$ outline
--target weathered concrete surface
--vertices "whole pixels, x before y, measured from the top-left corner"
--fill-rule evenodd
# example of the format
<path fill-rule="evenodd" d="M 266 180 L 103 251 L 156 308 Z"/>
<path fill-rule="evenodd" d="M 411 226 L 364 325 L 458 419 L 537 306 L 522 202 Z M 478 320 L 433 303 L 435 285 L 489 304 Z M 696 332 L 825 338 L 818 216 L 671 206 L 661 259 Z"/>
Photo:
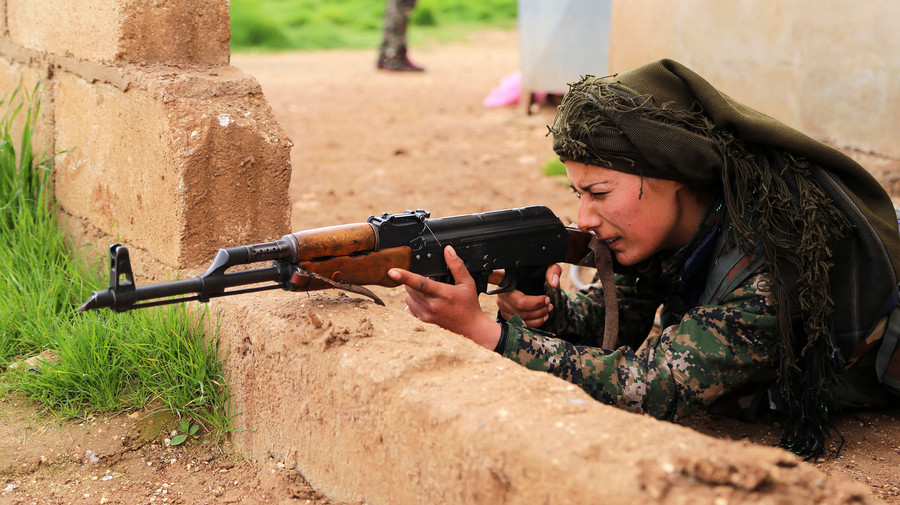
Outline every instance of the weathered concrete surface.
<path fill-rule="evenodd" d="M 370 505 L 436 503 L 449 504 L 720 503 L 873 503 L 865 486 L 837 477 L 828 477 L 785 451 L 710 438 L 692 430 L 599 404 L 575 386 L 544 373 L 527 370 L 456 335 L 422 323 L 400 311 L 383 308 L 366 301 L 332 293 L 302 294 L 271 292 L 263 295 L 217 299 L 210 309 L 227 313 L 221 319 L 220 349 L 230 372 L 237 430 L 232 437 L 245 454 L 255 461 L 282 460 L 297 467 L 314 487 L 335 500 L 363 500 Z"/>
<path fill-rule="evenodd" d="M 801 0 L 786 2 L 775 0 L 747 0 L 726 2 L 650 0 L 615 0 L 613 4 L 609 72 L 621 72 L 659 58 L 672 58 L 690 67 L 735 98 L 808 134 L 846 151 L 878 156 L 884 161 L 875 169 L 876 175 L 900 172 L 900 144 L 896 141 L 900 127 L 900 98 L 900 58 L 896 58 L 896 48 L 900 47 L 900 32 L 895 25 L 900 16 L 900 3 L 890 0 L 874 0 L 865 4 L 830 0 Z M 896 190 L 896 179 L 886 185 Z"/>
<path fill-rule="evenodd" d="M 230 57 L 229 41 L 230 37 L 228 2 L 220 0 L 171 0 L 164 2 L 153 0 L 98 0 L 84 1 L 60 0 L 5 0 L 4 5 L 7 15 L 2 17 L 9 28 L 9 38 L 16 44 L 32 50 L 102 63 L 156 63 L 213 66 L 227 65 Z"/>
<path fill-rule="evenodd" d="M 0 33 L 7 33 L 7 26 L 6 1 L 0 3 Z"/>
<path fill-rule="evenodd" d="M 56 77 L 56 148 L 65 150 L 56 164 L 56 195 L 63 210 L 126 243 L 136 242 L 161 262 L 177 270 L 207 263 L 219 247 L 277 239 L 289 231 L 290 141 L 276 122 L 256 80 L 230 66 L 211 71 L 186 71 L 167 68 L 124 67 L 116 70 L 116 85 L 88 80 L 67 72 Z"/>

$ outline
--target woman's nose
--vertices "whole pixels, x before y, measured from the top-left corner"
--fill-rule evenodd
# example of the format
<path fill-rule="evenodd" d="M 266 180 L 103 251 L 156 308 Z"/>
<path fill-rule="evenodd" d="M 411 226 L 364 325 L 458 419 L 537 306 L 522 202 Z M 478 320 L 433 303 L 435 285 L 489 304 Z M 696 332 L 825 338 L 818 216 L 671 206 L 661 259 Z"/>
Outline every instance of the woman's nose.
<path fill-rule="evenodd" d="M 589 204 L 589 200 L 585 198 L 579 199 L 579 204 L 577 220 L 577 225 L 580 230 L 587 231 L 599 227 L 602 222 L 600 215 Z"/>

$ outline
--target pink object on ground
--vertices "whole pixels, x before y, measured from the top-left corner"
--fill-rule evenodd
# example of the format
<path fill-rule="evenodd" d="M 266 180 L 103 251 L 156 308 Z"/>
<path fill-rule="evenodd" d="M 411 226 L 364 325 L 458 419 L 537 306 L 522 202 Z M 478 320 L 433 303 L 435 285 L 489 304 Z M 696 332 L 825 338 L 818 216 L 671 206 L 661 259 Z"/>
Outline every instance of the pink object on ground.
<path fill-rule="evenodd" d="M 519 102 L 521 94 L 521 71 L 516 71 L 502 78 L 500 84 L 490 92 L 490 93 L 483 101 L 484 107 L 498 107 L 517 104 Z M 546 98 L 546 93 L 539 93 L 535 92 L 534 97 L 534 103 L 542 102 Z"/>

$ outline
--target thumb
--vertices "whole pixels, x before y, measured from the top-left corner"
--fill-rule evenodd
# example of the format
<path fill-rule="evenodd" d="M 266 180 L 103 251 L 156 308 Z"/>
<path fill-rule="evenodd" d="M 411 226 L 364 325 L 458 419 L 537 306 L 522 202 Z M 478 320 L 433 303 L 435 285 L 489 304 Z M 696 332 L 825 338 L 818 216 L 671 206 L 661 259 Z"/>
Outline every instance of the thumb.
<path fill-rule="evenodd" d="M 546 280 L 550 287 L 555 289 L 559 287 L 560 277 L 562 270 L 561 266 L 558 264 L 554 264 L 547 268 L 546 276 Z"/>
<path fill-rule="evenodd" d="M 448 245 L 444 250 L 445 261 L 456 285 L 474 286 L 474 280 L 473 278 L 465 266 L 463 260 L 458 257 L 453 247 Z"/>

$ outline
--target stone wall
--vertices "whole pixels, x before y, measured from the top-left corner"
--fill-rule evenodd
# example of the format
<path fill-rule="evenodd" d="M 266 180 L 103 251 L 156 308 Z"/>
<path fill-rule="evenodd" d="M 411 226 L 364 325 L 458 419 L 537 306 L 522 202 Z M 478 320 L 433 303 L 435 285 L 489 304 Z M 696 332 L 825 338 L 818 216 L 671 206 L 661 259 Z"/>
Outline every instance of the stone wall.
<path fill-rule="evenodd" d="M 0 9 L 0 90 L 6 96 L 20 83 L 29 90 L 41 82 L 42 112 L 35 131 L 37 148 L 56 154 L 55 190 L 65 222 L 74 235 L 105 246 L 112 238 L 141 251 L 134 269 L 143 278 L 165 275 L 164 271 L 194 269 L 206 264 L 220 246 L 268 241 L 289 232 L 290 141 L 278 125 L 257 81 L 230 65 L 228 0 L 40 0 L 1 0 Z"/>
<path fill-rule="evenodd" d="M 609 72 L 620 72 L 659 58 L 671 58 L 691 67 L 729 95 L 849 154 L 867 167 L 893 196 L 900 196 L 900 144 L 897 140 L 900 129 L 900 60 L 896 49 L 900 46 L 900 30 L 896 30 L 896 20 L 900 18 L 900 3 L 890 0 L 875 0 L 863 3 L 832 0 L 799 0 L 788 2 L 773 0 L 744 0 L 720 2 L 701 0 L 615 0 L 613 4 Z"/>

